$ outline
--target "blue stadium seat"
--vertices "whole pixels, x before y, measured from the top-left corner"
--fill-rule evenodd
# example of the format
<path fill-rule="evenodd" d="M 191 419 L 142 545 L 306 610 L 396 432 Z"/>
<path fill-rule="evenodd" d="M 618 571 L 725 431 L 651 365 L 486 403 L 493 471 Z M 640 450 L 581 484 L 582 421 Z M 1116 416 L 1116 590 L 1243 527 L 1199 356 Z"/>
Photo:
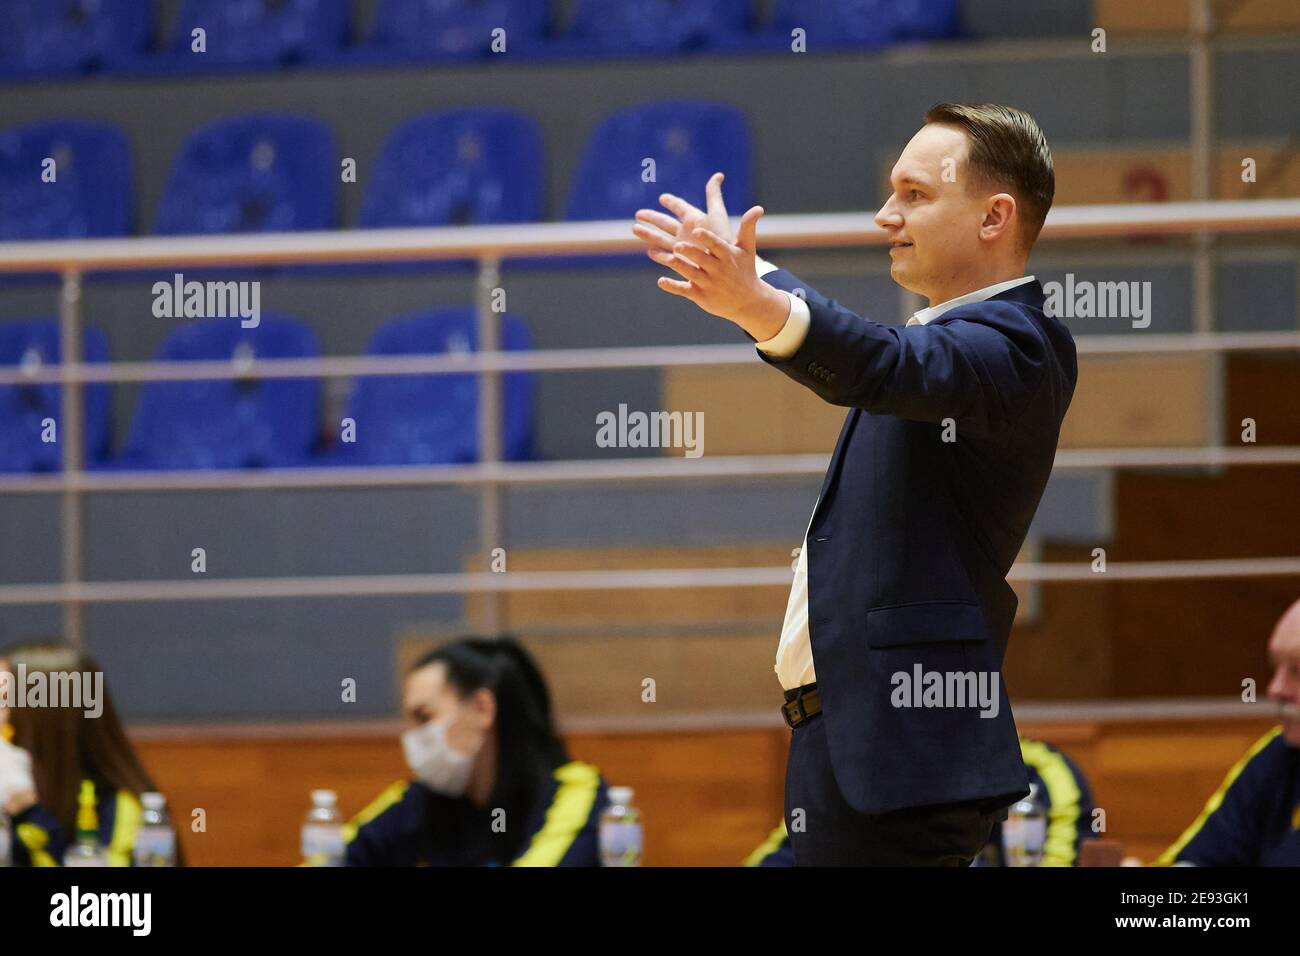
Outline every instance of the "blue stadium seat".
<path fill-rule="evenodd" d="M 112 68 L 139 55 L 149 43 L 152 26 L 152 5 L 146 0 L 5 0 L 0 6 L 0 74 L 46 76 Z"/>
<path fill-rule="evenodd" d="M 330 228 L 336 221 L 339 166 L 332 135 L 324 125 L 308 118 L 264 112 L 216 121 L 196 129 L 182 146 L 170 172 L 158 211 L 156 233 L 169 235 L 292 231 Z"/>
<path fill-rule="evenodd" d="M 578 0 L 570 25 L 563 41 L 579 51 L 585 47 L 593 52 L 672 52 L 709 46 L 723 37 L 745 33 L 750 23 L 750 5 L 748 0 Z"/>
<path fill-rule="evenodd" d="M 873 47 L 886 45 L 893 36 L 893 12 L 899 0 L 825 0 L 812 4 L 795 0 L 778 0 L 771 27 L 787 39 L 794 28 L 805 30 L 809 50 L 830 46 L 858 46 Z"/>
<path fill-rule="evenodd" d="M 778 0 L 769 28 L 746 37 L 725 37 L 716 45 L 723 48 L 789 50 L 794 29 L 803 29 L 808 51 L 880 48 L 897 41 L 934 39 L 961 36 L 959 0 L 819 0 L 815 4 L 803 0 Z"/>
<path fill-rule="evenodd" d="M 62 386 L 55 383 L 0 385 L 0 472 L 55 471 L 62 466 L 61 443 L 42 441 L 44 419 L 53 419 L 57 426 L 55 437 L 62 441 L 61 400 Z M 0 367 L 18 367 L 33 371 L 59 365 L 61 358 L 58 321 L 51 319 L 0 321 Z M 107 460 L 110 432 L 108 383 L 90 383 L 83 386 L 84 462 L 88 468 Z M 103 333 L 93 326 L 83 329 L 83 356 L 86 363 L 102 363 L 108 360 L 107 342 Z"/>
<path fill-rule="evenodd" d="M 129 232 L 132 220 L 133 194 L 130 150 L 124 135 L 116 126 L 86 121 L 64 120 L 26 124 L 0 132 L 0 241 L 118 236 Z M 48 181 L 47 169 L 53 169 L 54 181 Z M 45 165 L 46 159 L 55 160 L 52 168 Z"/>
<path fill-rule="evenodd" d="M 959 0 L 895 0 L 893 15 L 893 35 L 895 40 L 923 40 L 959 37 L 963 35 Z"/>
<path fill-rule="evenodd" d="M 540 219 L 542 208 L 542 165 L 540 135 L 536 123 L 524 114 L 506 109 L 472 108 L 431 113 L 404 122 L 388 137 L 370 180 L 361 208 L 360 225 L 366 228 L 533 222 Z"/>
<path fill-rule="evenodd" d="M 189 469 L 302 466 L 307 463 L 319 436 L 320 382 L 312 378 L 261 379 L 245 378 L 149 382 L 144 386 L 119 467 L 149 469 Z M 238 319 L 202 319 L 183 325 L 166 338 L 157 358 L 162 361 L 230 360 L 236 367 L 263 358 L 318 357 L 318 340 L 310 327 L 297 318 L 263 314 L 256 328 L 243 328 Z"/>
<path fill-rule="evenodd" d="M 356 424 L 355 442 L 339 442 L 332 463 L 342 465 L 383 465 L 460 463 L 478 461 L 478 415 L 477 376 L 473 374 L 418 375 L 358 377 L 346 413 Z M 381 356 L 442 354 L 475 351 L 477 340 L 474 310 L 468 306 L 413 313 L 389 321 L 375 334 L 367 354 Z M 504 418 L 502 429 L 502 452 L 507 460 L 526 460 L 532 455 L 534 375 L 526 371 L 503 374 Z M 508 314 L 502 316 L 502 350 L 525 351 L 532 347 L 527 328 L 519 318 Z"/>
<path fill-rule="evenodd" d="M 590 138 L 573 183 L 565 215 L 569 220 L 631 219 L 639 207 L 659 208 L 658 195 L 670 191 L 703 208 L 705 183 L 714 171 L 726 173 L 724 190 L 729 210 L 738 215 L 751 205 L 751 145 L 747 122 L 742 113 L 726 104 L 692 100 L 658 101 L 624 109 L 603 120 Z M 655 181 L 643 182 L 643 161 L 648 158 L 655 161 Z"/>
<path fill-rule="evenodd" d="M 183 55 L 195 64 L 228 65 L 270 65 L 296 63 L 338 50 L 346 43 L 350 33 L 350 9 L 347 0 L 185 0 L 174 26 L 169 46 L 173 55 Z M 191 54 L 193 32 L 197 27 L 205 29 L 205 49 L 201 56 Z"/>
<path fill-rule="evenodd" d="M 354 56 L 381 61 L 432 58 L 476 58 L 490 55 L 495 30 L 504 28 L 507 52 L 520 52 L 535 46 L 549 31 L 551 13 L 549 0 L 379 0 L 374 28 L 364 48 L 354 51 Z"/>

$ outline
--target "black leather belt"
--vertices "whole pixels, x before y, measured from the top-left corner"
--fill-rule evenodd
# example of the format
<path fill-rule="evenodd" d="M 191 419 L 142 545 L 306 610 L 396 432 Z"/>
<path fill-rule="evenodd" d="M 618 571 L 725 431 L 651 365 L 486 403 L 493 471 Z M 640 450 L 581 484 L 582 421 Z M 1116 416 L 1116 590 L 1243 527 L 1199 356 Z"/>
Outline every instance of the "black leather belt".
<path fill-rule="evenodd" d="M 783 717 L 788 726 L 793 729 L 821 711 L 820 699 L 816 682 L 794 689 L 785 691 L 785 701 L 781 709 Z"/>

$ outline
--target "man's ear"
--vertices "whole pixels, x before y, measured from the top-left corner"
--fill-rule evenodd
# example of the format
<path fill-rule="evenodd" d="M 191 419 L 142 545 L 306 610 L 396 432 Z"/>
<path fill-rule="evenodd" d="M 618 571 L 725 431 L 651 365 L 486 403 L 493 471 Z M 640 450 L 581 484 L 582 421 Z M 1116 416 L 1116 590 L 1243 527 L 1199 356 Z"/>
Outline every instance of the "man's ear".
<path fill-rule="evenodd" d="M 1012 227 L 1017 211 L 1017 205 L 1014 197 L 1006 193 L 999 193 L 989 198 L 986 205 L 985 215 L 981 224 L 980 238 L 992 241 L 1007 233 Z"/>

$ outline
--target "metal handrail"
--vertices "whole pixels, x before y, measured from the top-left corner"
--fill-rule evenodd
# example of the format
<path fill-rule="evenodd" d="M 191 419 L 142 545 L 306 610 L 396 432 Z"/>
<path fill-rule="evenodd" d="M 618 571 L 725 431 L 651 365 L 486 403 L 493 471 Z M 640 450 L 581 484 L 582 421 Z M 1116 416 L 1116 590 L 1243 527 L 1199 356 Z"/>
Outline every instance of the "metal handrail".
<path fill-rule="evenodd" d="M 480 487 L 480 546 L 485 552 L 505 541 L 502 485 L 517 483 L 816 473 L 825 467 L 826 455 L 733 457 L 721 460 L 585 462 L 510 464 L 500 461 L 499 391 L 502 373 L 509 370 L 721 364 L 756 360 L 748 347 L 712 346 L 609 350 L 569 350 L 548 355 L 505 353 L 498 350 L 500 316 L 490 305 L 503 257 L 630 253 L 642 248 L 625 221 L 275 234 L 133 238 L 0 243 L 0 273 L 59 273 L 62 355 L 82 355 L 81 290 L 87 273 L 183 268 L 475 259 L 476 325 L 482 351 L 465 356 L 256 360 L 246 368 L 227 363 L 61 363 L 55 368 L 0 373 L 0 383 L 60 381 L 65 470 L 57 475 L 0 480 L 0 490 L 62 492 L 62 584 L 0 587 L 0 603 L 63 602 L 65 637 L 82 644 L 84 604 L 91 601 L 173 599 L 177 596 L 265 596 L 267 588 L 288 587 L 283 581 L 83 582 L 83 495 L 90 491 L 240 487 L 344 486 L 449 483 Z M 476 373 L 479 378 L 481 464 L 426 468 L 303 469 L 253 473 L 87 472 L 82 467 L 81 391 L 88 382 L 211 378 Z M 1061 207 L 1050 212 L 1041 236 L 1049 240 L 1184 234 L 1300 231 L 1300 198 Z M 357 587 L 416 588 L 375 593 L 447 593 L 481 589 L 486 595 L 484 628 L 498 626 L 501 594 L 530 579 L 513 575 L 394 576 L 390 579 L 322 577 L 292 585 L 293 593 L 320 595 L 358 593 Z M 869 212 L 765 217 L 761 228 L 764 250 L 880 245 L 886 237 Z M 1294 463 L 1300 448 L 1213 448 L 1068 451 L 1058 454 L 1057 467 L 1097 468 L 1123 463 L 1156 465 Z M 1081 353 L 1118 353 L 1137 348 L 1168 352 L 1297 347 L 1290 332 L 1216 336 L 1206 326 L 1204 292 L 1198 285 L 1197 333 L 1183 336 L 1083 337 Z M 557 586 L 590 586 L 594 572 L 564 572 L 568 578 L 534 577 Z M 668 574 L 680 586 L 701 583 L 703 570 L 679 572 L 617 572 L 637 576 Z M 1289 573 L 1293 558 L 1243 565 L 1251 573 Z M 738 586 L 763 569 L 735 569 L 728 586 Z"/>
<path fill-rule="evenodd" d="M 155 268 L 357 263 L 597 254 L 640 251 L 643 243 L 631 234 L 629 220 L 570 222 L 205 236 L 145 237 L 0 243 L 0 273 L 128 271 Z M 1040 238 L 1072 239 L 1183 234 L 1202 230 L 1220 233 L 1260 233 L 1300 229 L 1300 198 L 1139 204 L 1104 204 L 1061 207 L 1050 210 Z M 887 239 L 870 212 L 764 216 L 758 232 L 763 248 L 786 249 L 880 245 Z"/>
<path fill-rule="evenodd" d="M 28 371 L 0 369 L 0 385 L 51 384 L 70 380 L 79 383 L 243 379 L 280 379 L 461 374 L 488 372 L 539 371 L 746 365 L 758 362 L 752 345 L 682 345 L 559 349 L 531 352 L 492 351 L 438 355 L 282 358 L 256 357 L 243 366 L 228 360 L 126 362 L 52 364 Z M 1132 354 L 1139 344 L 1143 355 L 1160 354 L 1278 351 L 1300 349 L 1300 332 L 1189 333 L 1082 335 L 1075 339 L 1078 355 Z"/>

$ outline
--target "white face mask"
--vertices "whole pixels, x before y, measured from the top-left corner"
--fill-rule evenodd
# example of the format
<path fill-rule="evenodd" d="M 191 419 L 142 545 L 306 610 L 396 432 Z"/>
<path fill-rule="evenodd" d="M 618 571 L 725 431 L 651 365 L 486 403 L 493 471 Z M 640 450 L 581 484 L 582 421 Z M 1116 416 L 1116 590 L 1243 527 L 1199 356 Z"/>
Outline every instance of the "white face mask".
<path fill-rule="evenodd" d="M 463 753 L 452 747 L 447 741 L 447 722 L 431 720 L 419 727 L 406 730 L 402 735 L 402 745 L 407 765 L 420 781 L 437 793 L 453 797 L 462 796 L 466 790 L 475 755 Z"/>

